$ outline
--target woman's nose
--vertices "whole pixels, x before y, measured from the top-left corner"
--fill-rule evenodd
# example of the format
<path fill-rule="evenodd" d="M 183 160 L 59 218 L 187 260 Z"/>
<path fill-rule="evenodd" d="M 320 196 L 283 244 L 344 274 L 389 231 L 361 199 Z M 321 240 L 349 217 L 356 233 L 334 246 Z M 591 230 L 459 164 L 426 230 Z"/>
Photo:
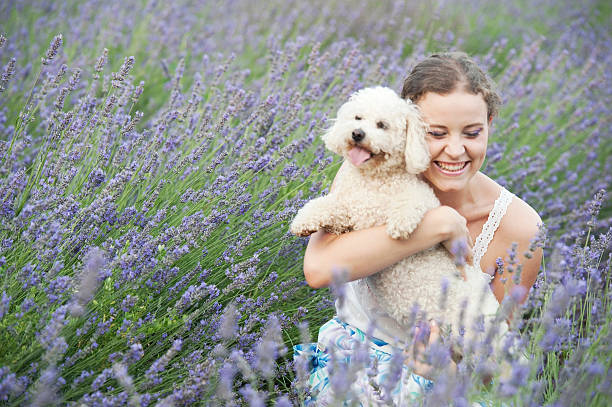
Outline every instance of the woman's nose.
<path fill-rule="evenodd" d="M 445 152 L 452 157 L 458 157 L 462 155 L 465 151 L 465 147 L 463 141 L 460 137 L 450 137 L 445 148 Z"/>

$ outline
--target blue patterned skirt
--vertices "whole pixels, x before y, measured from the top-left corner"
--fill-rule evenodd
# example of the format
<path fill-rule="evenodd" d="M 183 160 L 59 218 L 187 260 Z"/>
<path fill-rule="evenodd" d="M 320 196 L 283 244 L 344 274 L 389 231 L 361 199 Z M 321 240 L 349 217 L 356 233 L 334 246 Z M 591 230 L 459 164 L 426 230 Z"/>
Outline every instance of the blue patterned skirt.
<path fill-rule="evenodd" d="M 300 344 L 294 347 L 294 359 L 307 362 L 310 371 L 309 382 L 311 395 L 304 405 L 349 405 L 366 406 L 387 403 L 400 406 L 415 404 L 434 386 L 432 381 L 411 372 L 403 362 L 403 351 L 393 347 L 385 341 L 369 336 L 357 328 L 347 324 L 335 317 L 323 325 L 319 331 L 317 343 Z"/>

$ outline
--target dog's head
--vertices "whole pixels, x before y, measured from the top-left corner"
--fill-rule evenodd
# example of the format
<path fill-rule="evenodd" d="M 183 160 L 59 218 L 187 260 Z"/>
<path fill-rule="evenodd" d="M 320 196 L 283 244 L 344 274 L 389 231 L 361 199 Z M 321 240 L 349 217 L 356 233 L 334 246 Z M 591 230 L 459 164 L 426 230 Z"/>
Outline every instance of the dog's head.
<path fill-rule="evenodd" d="M 407 171 L 416 174 L 428 168 L 430 159 L 425 139 L 425 126 L 415 105 L 401 98 L 391 89 L 383 87 L 373 87 L 360 90 L 353 94 L 339 110 L 333 125 L 322 137 L 327 148 L 343 157 L 361 170 L 384 169 L 405 166 Z"/>

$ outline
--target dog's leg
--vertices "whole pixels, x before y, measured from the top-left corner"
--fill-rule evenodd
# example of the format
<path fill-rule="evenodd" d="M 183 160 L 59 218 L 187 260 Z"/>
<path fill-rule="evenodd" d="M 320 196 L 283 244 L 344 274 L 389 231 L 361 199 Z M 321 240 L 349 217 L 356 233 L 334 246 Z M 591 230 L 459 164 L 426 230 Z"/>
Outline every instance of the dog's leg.
<path fill-rule="evenodd" d="M 439 205 L 432 191 L 426 191 L 424 195 L 413 190 L 411 193 L 405 193 L 399 196 L 394 197 L 394 199 L 389 205 L 387 212 L 387 231 L 388 235 L 395 239 L 403 239 L 408 238 L 410 234 L 418 225 L 427 211 Z"/>
<path fill-rule="evenodd" d="M 348 209 L 336 199 L 336 194 L 331 194 L 326 196 L 317 198 L 308 202 L 303 208 L 299 210 L 290 227 L 291 233 L 300 236 L 307 236 L 319 230 L 323 229 L 329 232 L 337 234 L 343 233 L 352 230 L 353 224 Z"/>

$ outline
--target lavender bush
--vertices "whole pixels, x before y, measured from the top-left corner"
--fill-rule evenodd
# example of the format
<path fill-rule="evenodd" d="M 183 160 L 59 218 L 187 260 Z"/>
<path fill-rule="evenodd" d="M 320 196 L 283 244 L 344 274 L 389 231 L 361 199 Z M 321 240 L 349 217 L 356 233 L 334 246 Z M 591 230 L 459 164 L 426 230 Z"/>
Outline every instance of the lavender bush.
<path fill-rule="evenodd" d="M 544 265 L 527 303 L 514 312 L 514 329 L 507 346 L 527 351 L 528 362 L 511 353 L 492 356 L 489 343 L 468 345 L 458 373 L 448 375 L 446 350 L 434 347 L 427 358 L 436 369 L 436 385 L 423 401 L 425 405 L 464 404 L 483 399 L 494 405 L 609 405 L 612 401 L 611 257 L 612 211 L 607 194 L 612 184 L 611 60 L 610 9 L 601 2 L 542 1 L 536 8 L 527 3 L 431 2 L 268 2 L 261 6 L 247 1 L 46 2 L 7 1 L 0 6 L 0 378 L 0 400 L 7 405 L 278 405 L 298 405 L 309 398 L 303 361 L 292 362 L 291 345 L 308 340 L 333 313 L 330 291 L 308 289 L 303 280 L 301 261 L 306 241 L 287 234 L 288 222 L 306 201 L 325 192 L 340 162 L 326 153 L 318 137 L 330 116 L 351 92 L 365 86 L 383 84 L 397 89 L 413 63 L 435 50 L 460 49 L 472 54 L 495 79 L 506 102 L 494 126 L 485 172 L 533 205 L 542 216 L 547 230 L 532 244 L 544 246 Z M 512 279 L 521 274 L 517 262 L 524 254 L 511 249 L 498 270 Z M 503 308 L 508 312 L 516 308 L 511 294 Z M 481 385 L 485 376 L 494 375 L 493 384 Z"/>

